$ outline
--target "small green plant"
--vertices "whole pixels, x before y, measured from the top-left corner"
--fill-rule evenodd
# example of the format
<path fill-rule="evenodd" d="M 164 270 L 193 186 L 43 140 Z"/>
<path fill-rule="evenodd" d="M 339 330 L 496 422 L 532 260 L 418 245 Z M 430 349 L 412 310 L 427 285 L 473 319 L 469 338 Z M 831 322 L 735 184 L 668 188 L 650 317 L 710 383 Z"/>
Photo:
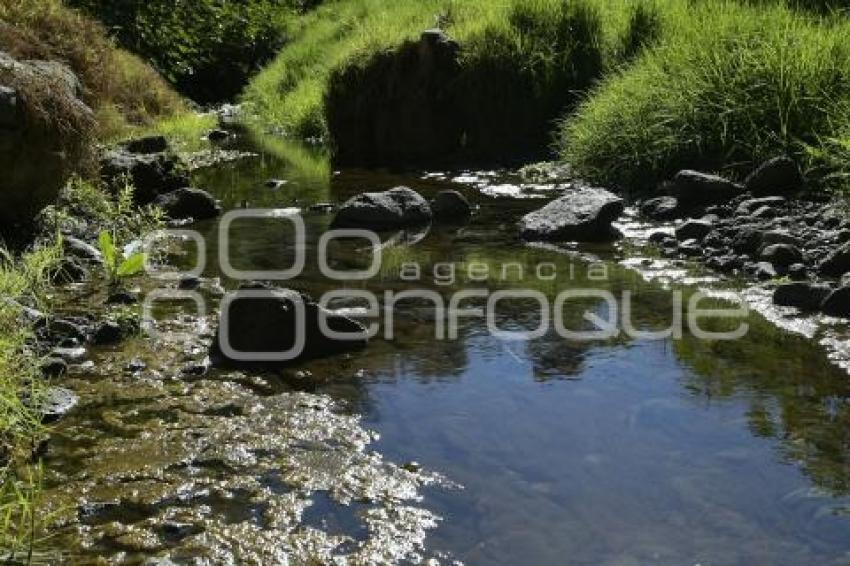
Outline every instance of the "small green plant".
<path fill-rule="evenodd" d="M 109 231 L 104 230 L 100 234 L 98 240 L 100 250 L 103 257 L 104 268 L 110 285 L 116 285 L 123 279 L 138 274 L 143 270 L 146 259 L 146 255 L 141 252 L 135 252 L 130 254 L 125 257 L 117 249 L 112 236 Z"/>

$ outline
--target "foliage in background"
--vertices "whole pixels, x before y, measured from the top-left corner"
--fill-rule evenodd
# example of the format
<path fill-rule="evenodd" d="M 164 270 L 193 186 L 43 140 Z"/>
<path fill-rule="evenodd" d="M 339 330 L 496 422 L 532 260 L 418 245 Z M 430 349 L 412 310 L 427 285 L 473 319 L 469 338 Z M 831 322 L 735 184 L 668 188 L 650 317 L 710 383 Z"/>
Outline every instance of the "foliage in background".
<path fill-rule="evenodd" d="M 744 175 L 761 160 L 785 153 L 796 156 L 811 173 L 850 171 L 846 150 L 850 103 L 850 22 L 842 19 L 820 21 L 780 6 L 748 6 L 721 0 L 696 5 L 668 2 L 660 13 L 661 40 L 629 66 L 612 75 L 591 91 L 574 116 L 568 118 L 559 132 L 558 145 L 563 157 L 593 181 L 615 186 L 651 186 L 684 168 L 718 169 L 732 175 Z"/>
<path fill-rule="evenodd" d="M 137 57 L 117 48 L 102 26 L 94 20 L 66 7 L 58 0 L 0 0 L 0 49 L 17 58 L 54 60 L 67 64 L 79 77 L 85 89 L 84 99 L 96 112 L 101 132 L 109 133 L 126 125 L 149 124 L 155 119 L 185 111 L 185 106 L 182 100 L 153 69 Z"/>
<path fill-rule="evenodd" d="M 310 7 L 312 3 L 295 0 L 194 0 L 187 2 L 152 0 L 68 0 L 70 5 L 77 7 L 103 22 L 123 47 L 142 57 L 156 67 L 179 91 L 200 103 L 212 103 L 232 99 L 255 73 L 278 52 L 285 42 L 287 26 L 298 10 Z"/>

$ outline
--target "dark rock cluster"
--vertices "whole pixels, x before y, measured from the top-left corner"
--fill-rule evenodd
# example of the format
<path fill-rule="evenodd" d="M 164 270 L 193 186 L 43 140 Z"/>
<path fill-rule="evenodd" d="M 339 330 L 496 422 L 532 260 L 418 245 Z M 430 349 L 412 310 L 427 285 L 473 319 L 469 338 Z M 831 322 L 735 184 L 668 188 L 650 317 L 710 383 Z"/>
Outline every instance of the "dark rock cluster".
<path fill-rule="evenodd" d="M 850 219 L 841 201 L 812 199 L 811 193 L 797 199 L 793 196 L 804 188 L 804 181 L 793 161 L 786 157 L 778 157 L 765 162 L 740 184 L 712 175 L 691 171 L 681 171 L 672 182 L 673 195 L 653 198 L 640 203 L 641 213 L 649 219 L 663 221 L 677 219 L 674 234 L 656 232 L 650 239 L 669 257 L 685 257 L 699 259 L 712 269 L 725 274 L 764 281 L 785 278 L 792 281 L 777 288 L 774 300 L 777 305 L 795 307 L 809 311 L 820 311 L 835 316 L 850 317 L 850 289 L 844 287 L 840 279 L 850 271 Z"/>

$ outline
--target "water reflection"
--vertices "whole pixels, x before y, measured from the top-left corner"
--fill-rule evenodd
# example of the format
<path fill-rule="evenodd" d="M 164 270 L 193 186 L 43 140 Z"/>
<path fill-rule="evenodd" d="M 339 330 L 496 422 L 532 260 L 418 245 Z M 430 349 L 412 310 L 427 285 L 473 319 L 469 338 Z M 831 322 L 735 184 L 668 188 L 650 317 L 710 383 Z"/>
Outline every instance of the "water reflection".
<path fill-rule="evenodd" d="M 849 486 L 848 377 L 829 364 L 822 351 L 809 341 L 784 334 L 753 314 L 749 336 L 737 342 L 703 342 L 688 334 L 678 341 L 631 340 L 627 335 L 591 342 L 567 340 L 551 331 L 526 343 L 492 337 L 482 319 L 463 317 L 457 340 L 436 340 L 435 308 L 427 302 L 405 300 L 394 305 L 394 340 L 375 339 L 366 351 L 312 362 L 263 379 L 334 396 L 365 417 L 366 425 L 380 433 L 377 449 L 395 463 L 415 460 L 465 486 L 462 491 L 430 490 L 423 505 L 445 519 L 429 539 L 429 546 L 471 564 L 630 564 L 847 563 L 850 558 L 850 525 L 844 515 Z M 633 294 L 631 319 L 639 330 L 661 330 L 673 322 L 672 293 L 616 263 L 629 250 L 605 245 L 582 249 L 522 246 L 513 238 L 515 218 L 541 204 L 530 199 L 491 198 L 477 186 L 459 186 L 480 209 L 470 226 L 434 228 L 421 234 L 385 234 L 381 270 L 376 278 L 348 286 L 378 293 L 416 288 L 437 292 L 447 302 L 454 291 L 478 286 L 487 291 L 527 288 L 543 293 L 551 302 L 563 290 L 586 287 Z M 229 206 L 300 207 L 307 227 L 307 270 L 288 285 L 318 296 L 340 286 L 318 273 L 316 246 L 331 217 L 309 207 L 319 203 L 339 203 L 354 193 L 406 184 L 428 195 L 451 185 L 451 175 L 397 175 L 389 172 L 331 171 L 320 156 L 281 140 L 253 134 L 237 139 L 238 148 L 259 152 L 259 157 L 197 173 L 197 183 L 215 192 Z M 282 269 L 292 264 L 291 229 L 281 222 L 233 225 L 231 251 L 241 268 Z M 318 497 L 307 522 L 362 533 L 356 514 Z M 502 303 L 495 319 L 505 329 L 533 329 L 540 316 L 525 303 Z M 362 269 L 372 261 L 361 242 L 337 242 L 330 260 L 335 269 Z M 606 306 L 596 298 L 568 302 L 562 314 L 567 327 L 582 328 L 586 310 L 604 314 Z M 221 277 L 226 287 L 236 286 L 219 272 L 216 221 L 198 227 L 207 235 L 210 259 L 206 277 Z M 423 275 L 414 282 L 401 276 L 404 264 L 419 264 Z M 604 282 L 590 277 L 593 256 L 607 268 Z M 539 278 L 533 269 L 541 263 L 552 264 L 554 277 Z M 481 281 L 470 276 L 470 265 L 485 266 L 490 276 Z M 454 271 L 450 280 L 438 265 L 449 263 Z M 273 189 L 265 185 L 269 178 L 287 181 Z"/>
<path fill-rule="evenodd" d="M 437 341 L 427 306 L 399 303 L 394 341 L 375 340 L 365 353 L 310 364 L 312 373 L 327 384 L 319 389 L 345 397 L 383 435 L 379 448 L 394 457 L 421 461 L 467 486 L 461 494 L 432 493 L 434 510 L 448 518 L 433 537 L 435 546 L 472 563 L 562 563 L 565 555 L 574 563 L 737 563 L 743 556 L 774 563 L 842 561 L 850 548 L 848 523 L 841 515 L 848 488 L 847 380 L 811 342 L 783 334 L 754 314 L 748 338 L 735 342 L 704 342 L 688 334 L 679 342 L 632 342 L 625 336 L 597 343 L 572 342 L 552 333 L 523 344 L 492 339 L 481 320 L 464 318 L 458 341 Z M 449 296 L 452 291 L 478 285 L 487 289 L 532 288 L 553 299 L 562 289 L 586 287 L 633 293 L 633 324 L 644 331 L 667 328 L 673 316 L 671 291 L 643 281 L 637 273 L 609 262 L 606 283 L 588 280 L 588 253 L 607 261 L 619 259 L 625 251 L 604 247 L 573 251 L 519 246 L 513 238 L 513 220 L 540 203 L 487 197 L 484 191 L 461 188 L 481 208 L 470 226 L 434 229 L 425 238 L 393 242 L 384 249 L 381 276 L 360 286 L 375 292 L 419 286 Z M 448 185 L 443 176 L 395 176 L 388 173 L 348 172 L 328 177 L 295 195 L 302 206 L 326 200 L 338 202 L 357 192 L 407 184 L 428 195 Z M 286 265 L 286 252 L 257 232 L 239 237 L 256 240 L 260 261 Z M 531 328 L 537 323 L 532 311 L 515 306 L 501 309 L 497 320 L 508 327 Z M 315 245 L 329 218 L 308 215 L 308 266 L 314 264 Z M 294 285 L 318 295 L 334 286 L 310 268 Z M 597 301 L 568 304 L 563 317 L 572 328 L 581 327 L 584 311 L 602 308 Z M 336 259 L 338 268 L 359 269 L 371 259 L 354 255 L 342 246 Z M 417 262 L 424 275 L 416 284 L 400 280 L 400 266 Z M 457 269 L 451 286 L 433 275 L 434 266 L 447 261 Z M 485 264 L 493 276 L 482 282 L 467 278 L 469 264 Z M 541 262 L 554 263 L 558 277 L 544 279 L 528 275 Z M 267 162 L 287 163 L 287 154 L 266 155 Z M 502 268 L 515 262 L 529 269 L 522 274 Z M 811 491 L 810 485 L 829 491 L 834 498 Z M 275 197 L 269 204 L 288 204 L 287 197 Z M 231 199 L 249 198 L 235 190 Z"/>

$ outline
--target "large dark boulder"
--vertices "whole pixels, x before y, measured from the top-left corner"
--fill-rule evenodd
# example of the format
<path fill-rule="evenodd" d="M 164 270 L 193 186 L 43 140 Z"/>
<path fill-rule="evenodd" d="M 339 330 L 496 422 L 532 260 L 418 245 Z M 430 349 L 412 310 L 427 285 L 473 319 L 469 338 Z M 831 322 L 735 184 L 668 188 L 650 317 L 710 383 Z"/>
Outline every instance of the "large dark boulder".
<path fill-rule="evenodd" d="M 843 318 L 850 318 L 850 287 L 841 287 L 830 294 L 824 301 L 821 307 L 822 312 L 826 315 Z"/>
<path fill-rule="evenodd" d="M 745 182 L 746 189 L 756 195 L 770 195 L 781 194 L 796 191 L 802 188 L 804 181 L 797 164 L 787 156 L 781 156 L 766 161 L 748 176 Z"/>
<path fill-rule="evenodd" d="M 699 241 L 703 240 L 713 229 L 712 223 L 706 220 L 698 219 L 690 219 L 677 226 L 675 230 L 676 238 L 681 241 L 693 239 Z"/>
<path fill-rule="evenodd" d="M 717 176 L 690 170 L 682 170 L 673 178 L 673 187 L 679 202 L 682 206 L 691 207 L 711 205 L 724 203 L 738 194 L 743 190 L 741 186 L 727 179 Z"/>
<path fill-rule="evenodd" d="M 850 272 L 850 241 L 832 251 L 821 263 L 818 268 L 821 274 L 830 277 L 840 277 L 846 273 Z"/>
<path fill-rule="evenodd" d="M 624 201 L 619 197 L 603 189 L 587 187 L 582 187 L 571 191 L 540 209 L 523 217 L 519 224 L 520 235 L 524 240 L 539 241 L 598 241 L 614 239 L 617 234 L 612 224 L 624 212 Z"/>
<path fill-rule="evenodd" d="M 274 288 L 259 283 L 250 283 L 242 286 L 239 291 L 228 296 L 223 302 L 217 334 L 211 349 L 211 360 L 216 364 L 230 367 L 271 365 L 283 366 L 303 360 L 329 356 L 366 347 L 367 339 L 366 330 L 361 324 L 348 317 L 336 314 L 321 307 L 307 297 L 294 290 Z M 269 360 L 263 354 L 281 354 L 292 350 L 298 337 L 303 337 L 303 349 L 289 360 Z M 319 320 L 321 315 L 326 317 L 329 328 L 336 332 L 345 333 L 354 340 L 343 340 L 327 336 L 322 332 Z M 239 353 L 238 359 L 228 356 L 223 347 L 228 341 L 231 348 Z M 298 324 L 298 309 L 304 309 L 303 327 Z"/>
<path fill-rule="evenodd" d="M 641 214 L 649 219 L 661 221 L 674 219 L 680 216 L 679 205 L 678 201 L 675 197 L 665 196 L 652 198 L 645 201 L 641 204 L 640 209 Z"/>
<path fill-rule="evenodd" d="M 385 50 L 373 57 L 363 66 L 346 66 L 331 77 L 325 101 L 328 128 L 335 146 L 334 161 L 342 165 L 381 165 L 388 164 L 415 165 L 452 161 L 463 148 L 463 124 L 450 89 L 457 79 L 460 68 L 458 60 L 459 45 L 438 29 L 423 32 L 419 41 L 406 41 L 394 50 Z"/>
<path fill-rule="evenodd" d="M 795 246 L 788 244 L 775 244 L 765 247 L 760 254 L 760 259 L 773 265 L 777 272 L 781 274 L 787 273 L 789 267 L 794 264 L 802 262 L 803 256 L 801 251 Z"/>
<path fill-rule="evenodd" d="M 774 292 L 773 299 L 773 303 L 779 306 L 794 307 L 806 311 L 818 311 L 823 302 L 832 291 L 828 286 L 821 284 L 816 284 L 804 282 L 796 282 L 778 286 Z"/>
<path fill-rule="evenodd" d="M 387 191 L 378 193 L 364 193 L 351 198 L 341 206 L 332 224 L 334 228 L 359 228 L 381 230 L 421 225 L 430 222 L 432 218 L 432 211 L 427 201 L 415 191 L 406 187 L 398 187 Z"/>
<path fill-rule="evenodd" d="M 134 139 L 123 142 L 120 146 L 130 153 L 139 154 L 149 154 L 162 153 L 168 151 L 169 147 L 168 140 L 163 136 L 157 135 L 153 135 Z"/>
<path fill-rule="evenodd" d="M 198 189 L 185 187 L 159 196 L 154 200 L 154 204 L 162 209 L 169 218 L 176 219 L 187 219 L 202 220 L 216 217 L 220 214 L 221 208 L 214 197 L 205 191 Z"/>
<path fill-rule="evenodd" d="M 55 201 L 60 190 L 73 172 L 85 172 L 90 168 L 91 146 L 95 121 L 92 112 L 80 98 L 79 81 L 69 69 L 60 63 L 39 61 L 17 61 L 0 51 L 0 172 L 0 231 L 7 240 L 21 239 L 20 227 L 28 228 L 40 210 Z"/>
<path fill-rule="evenodd" d="M 134 197 L 137 204 L 144 205 L 149 204 L 162 194 L 168 193 L 189 185 L 190 181 L 186 165 L 178 156 L 170 152 L 144 153 L 133 153 L 124 148 L 119 148 L 108 152 L 101 159 L 100 164 L 102 176 L 107 183 L 114 184 L 123 177 L 129 179 L 135 187 Z"/>

